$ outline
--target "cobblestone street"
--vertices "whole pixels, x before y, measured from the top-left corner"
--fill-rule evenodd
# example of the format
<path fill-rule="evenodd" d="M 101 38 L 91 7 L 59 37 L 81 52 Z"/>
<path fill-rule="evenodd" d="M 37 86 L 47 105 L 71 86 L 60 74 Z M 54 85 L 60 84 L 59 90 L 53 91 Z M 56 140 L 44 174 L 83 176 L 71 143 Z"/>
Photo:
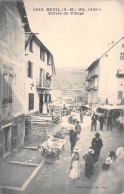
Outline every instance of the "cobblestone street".
<path fill-rule="evenodd" d="M 99 162 L 95 167 L 94 171 L 94 175 L 89 179 L 87 179 L 84 175 L 84 161 L 82 157 L 86 152 L 89 147 L 90 147 L 92 138 L 94 137 L 95 132 L 91 132 L 90 129 L 90 117 L 86 116 L 85 118 L 84 116 L 84 122 L 82 125 L 82 131 L 80 135 L 80 140 L 78 143 L 78 147 L 79 145 L 81 149 L 80 156 L 81 170 L 81 174 L 80 178 L 75 181 L 68 178 L 68 174 L 70 165 L 71 158 L 70 149 L 70 143 L 68 139 L 65 145 L 65 146 L 60 155 L 60 157 L 54 164 L 46 163 L 44 165 L 39 171 L 34 178 L 30 183 L 23 193 L 26 194 L 45 194 L 45 193 L 49 194 L 53 193 L 54 194 L 72 194 L 74 193 L 95 194 L 96 192 L 104 194 L 109 193 L 119 194 L 122 193 L 123 187 L 122 189 L 121 180 L 117 183 L 116 177 L 117 173 L 115 170 L 114 174 L 111 173 L 114 173 L 110 171 L 107 173 L 103 174 L 102 169 L 102 165 L 107 155 L 111 150 L 116 151 L 117 147 L 123 144 L 123 141 L 124 135 L 123 131 L 119 131 L 113 127 L 113 131 L 107 131 L 105 127 L 104 126 L 104 131 L 99 131 L 99 123 L 97 126 L 97 131 L 100 132 L 102 140 L 103 140 L 103 147 L 101 151 Z M 64 117 L 61 126 L 64 126 L 71 129 L 74 126 L 67 123 L 67 117 Z M 106 176 L 110 177 L 110 179 L 108 178 L 106 182 Z M 120 174 L 121 178 L 122 174 Z M 122 166 L 121 167 L 123 170 Z"/>

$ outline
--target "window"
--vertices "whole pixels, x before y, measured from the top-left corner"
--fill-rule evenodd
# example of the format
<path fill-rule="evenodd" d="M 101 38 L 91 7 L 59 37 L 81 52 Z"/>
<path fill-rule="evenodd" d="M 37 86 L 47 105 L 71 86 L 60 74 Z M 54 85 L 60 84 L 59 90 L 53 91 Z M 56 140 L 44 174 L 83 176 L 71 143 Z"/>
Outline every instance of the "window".
<path fill-rule="evenodd" d="M 32 52 L 33 52 L 33 44 L 32 40 L 30 40 L 29 45 L 29 51 Z"/>
<path fill-rule="evenodd" d="M 124 59 L 124 53 L 120 53 L 120 59 Z"/>
<path fill-rule="evenodd" d="M 123 96 L 123 92 L 122 91 L 118 91 L 118 99 L 121 100 L 122 100 Z"/>
<path fill-rule="evenodd" d="M 29 96 L 29 110 L 33 110 L 34 108 L 34 94 L 30 93 Z"/>
<path fill-rule="evenodd" d="M 50 54 L 47 54 L 47 65 L 50 65 Z"/>
<path fill-rule="evenodd" d="M 44 52 L 42 48 L 40 46 L 40 58 L 43 62 L 45 58 L 44 56 Z"/>
<path fill-rule="evenodd" d="M 4 74 L 3 75 L 3 104 L 10 103 L 12 103 L 12 75 L 8 73 Z"/>
<path fill-rule="evenodd" d="M 28 64 L 26 65 L 28 65 L 27 70 L 27 76 L 31 78 L 33 78 L 33 63 L 29 61 L 28 60 Z"/>

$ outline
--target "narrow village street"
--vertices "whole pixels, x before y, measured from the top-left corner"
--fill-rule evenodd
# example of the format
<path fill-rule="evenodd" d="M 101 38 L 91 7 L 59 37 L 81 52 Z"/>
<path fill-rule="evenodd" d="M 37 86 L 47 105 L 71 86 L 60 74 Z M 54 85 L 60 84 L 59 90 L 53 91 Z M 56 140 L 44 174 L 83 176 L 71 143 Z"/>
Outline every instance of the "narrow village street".
<path fill-rule="evenodd" d="M 0 194 L 124 194 L 124 175 L 123 171 L 124 167 L 124 33 L 123 28 L 124 2 L 116 2 L 103 0 L 103 2 L 97 1 L 68 1 L 18 0 L 1 0 L 0 3 Z"/>
<path fill-rule="evenodd" d="M 81 149 L 80 156 L 81 170 L 81 174 L 80 178 L 75 181 L 76 180 L 70 180 L 70 178 L 68 178 L 68 174 L 70 165 L 71 158 L 70 149 L 70 145 L 69 138 L 67 141 L 64 147 L 64 149 L 61 153 L 59 159 L 54 162 L 56 163 L 45 163 L 40 169 L 36 175 L 33 179 L 29 184 L 23 193 L 26 194 L 45 194 L 45 193 L 49 194 L 53 193 L 54 194 L 64 194 L 87 193 L 91 193 L 95 194 L 96 192 L 101 193 L 108 193 L 108 191 L 110 191 L 116 194 L 121 193 L 122 188 L 120 188 L 120 192 L 112 189 L 116 187 L 113 187 L 110 183 L 111 179 L 110 181 L 108 178 L 107 183 L 105 177 L 110 175 L 107 174 L 103 175 L 102 172 L 102 165 L 107 155 L 111 150 L 116 151 L 117 147 L 123 144 L 123 140 L 124 134 L 120 131 L 113 129 L 113 131 L 107 131 L 104 127 L 104 131 L 100 132 L 102 140 L 104 145 L 101 151 L 101 153 L 98 165 L 96 167 L 95 165 L 94 174 L 89 180 L 84 176 L 84 161 L 82 158 L 83 154 L 84 155 L 91 144 L 91 141 L 94 136 L 95 132 L 91 132 L 90 129 L 90 117 L 86 116 L 84 118 L 84 122 L 82 125 L 82 131 L 80 135 L 80 141 L 78 145 Z M 75 126 L 69 124 L 67 121 L 67 117 L 64 117 L 61 126 L 64 126 L 71 129 L 71 128 Z M 99 182 L 100 176 L 103 181 L 101 181 L 101 185 Z M 116 184 L 117 179 L 112 181 Z M 99 132 L 99 123 L 97 127 L 97 128 Z"/>

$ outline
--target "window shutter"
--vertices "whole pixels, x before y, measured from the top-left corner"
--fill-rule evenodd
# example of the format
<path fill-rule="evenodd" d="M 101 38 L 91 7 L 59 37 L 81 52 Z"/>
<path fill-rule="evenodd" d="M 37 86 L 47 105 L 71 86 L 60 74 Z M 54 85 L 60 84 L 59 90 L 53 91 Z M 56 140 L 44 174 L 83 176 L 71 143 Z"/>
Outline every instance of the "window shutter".
<path fill-rule="evenodd" d="M 27 76 L 32 78 L 33 76 L 33 63 L 29 61 L 28 60 L 27 69 Z"/>
<path fill-rule="evenodd" d="M 27 66 L 27 77 L 29 77 L 29 65 L 30 61 L 28 61 Z"/>
<path fill-rule="evenodd" d="M 33 110 L 34 108 L 34 94 L 29 94 L 29 110 Z"/>
<path fill-rule="evenodd" d="M 30 40 L 29 47 L 29 51 L 32 52 L 33 52 L 32 40 Z"/>
<path fill-rule="evenodd" d="M 30 70 L 31 72 L 31 76 L 33 79 L 33 63 L 30 62 L 31 66 Z"/>
<path fill-rule="evenodd" d="M 13 99 L 12 98 L 12 77 L 13 76 L 9 75 L 9 98 Z"/>
<path fill-rule="evenodd" d="M 13 125 L 11 131 L 12 140 L 11 138 L 12 150 L 14 150 L 15 149 L 17 145 L 17 141 L 18 135 L 17 130 L 18 126 L 17 125 Z"/>
<path fill-rule="evenodd" d="M 1 71 L 2 73 L 1 67 L 0 70 L 0 108 L 2 103 L 3 90 L 3 84 L 2 83 L 3 77 Z"/>
<path fill-rule="evenodd" d="M 42 88 L 43 82 L 43 76 L 42 72 L 43 72 L 41 68 L 40 69 L 40 77 L 39 84 Z"/>
<path fill-rule="evenodd" d="M 8 75 L 9 74 L 3 76 L 3 99 L 7 98 L 6 99 L 8 98 L 8 91 L 9 93 L 8 87 L 9 89 L 8 84 Z"/>
<path fill-rule="evenodd" d="M 45 86 L 45 70 L 43 70 L 43 86 Z"/>
<path fill-rule="evenodd" d="M 122 100 L 123 96 L 123 95 L 122 91 L 118 91 L 118 99 L 121 100 Z"/>

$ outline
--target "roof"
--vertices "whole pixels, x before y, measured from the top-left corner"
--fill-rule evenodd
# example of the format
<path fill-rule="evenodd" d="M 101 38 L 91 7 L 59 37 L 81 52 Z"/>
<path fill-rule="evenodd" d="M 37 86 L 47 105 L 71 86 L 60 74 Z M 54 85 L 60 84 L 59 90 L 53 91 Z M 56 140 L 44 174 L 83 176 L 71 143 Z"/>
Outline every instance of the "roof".
<path fill-rule="evenodd" d="M 16 1 L 17 6 L 21 17 L 22 23 L 24 26 L 23 25 L 25 32 L 29 32 L 27 33 L 31 32 L 30 26 L 28 20 L 25 8 L 23 0 L 18 0 L 20 1 Z"/>
<path fill-rule="evenodd" d="M 98 59 L 92 63 L 86 70 L 87 71 L 91 69 L 98 64 L 100 59 Z"/>
<path fill-rule="evenodd" d="M 92 63 L 86 70 L 87 72 L 89 70 L 94 66 L 99 63 L 99 60 L 103 57 L 113 48 L 123 39 L 124 39 L 124 37 L 123 37 L 120 39 L 111 47 L 97 60 Z"/>

